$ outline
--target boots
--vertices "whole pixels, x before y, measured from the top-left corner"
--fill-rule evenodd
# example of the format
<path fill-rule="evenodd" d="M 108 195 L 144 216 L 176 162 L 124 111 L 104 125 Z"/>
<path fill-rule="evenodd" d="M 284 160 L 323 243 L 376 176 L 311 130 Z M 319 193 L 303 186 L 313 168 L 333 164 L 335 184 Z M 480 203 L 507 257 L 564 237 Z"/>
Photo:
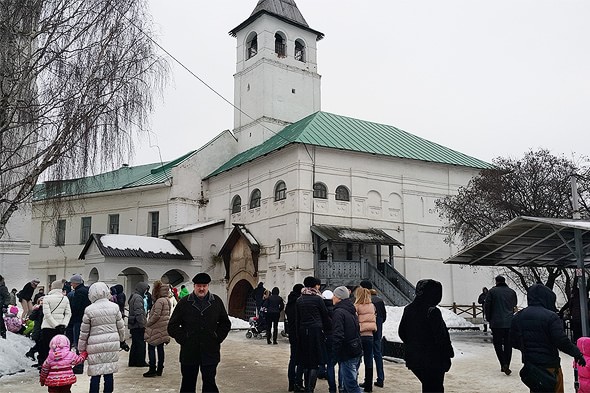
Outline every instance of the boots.
<path fill-rule="evenodd" d="M 157 372 L 155 367 L 150 367 L 148 372 L 147 370 L 147 372 L 143 374 L 143 377 L 145 377 L 149 378 L 157 376 Z"/>
<path fill-rule="evenodd" d="M 359 386 L 363 387 L 364 392 L 372 392 L 373 370 L 373 368 L 366 368 L 365 371 L 365 376 L 364 383 L 359 385 Z"/>
<path fill-rule="evenodd" d="M 158 376 L 162 376 L 163 368 L 164 368 L 163 366 L 159 366 L 156 371 L 156 375 Z"/>
<path fill-rule="evenodd" d="M 317 381 L 318 370 L 316 369 L 309 369 L 311 370 L 306 370 L 305 377 L 305 392 L 314 392 Z"/>

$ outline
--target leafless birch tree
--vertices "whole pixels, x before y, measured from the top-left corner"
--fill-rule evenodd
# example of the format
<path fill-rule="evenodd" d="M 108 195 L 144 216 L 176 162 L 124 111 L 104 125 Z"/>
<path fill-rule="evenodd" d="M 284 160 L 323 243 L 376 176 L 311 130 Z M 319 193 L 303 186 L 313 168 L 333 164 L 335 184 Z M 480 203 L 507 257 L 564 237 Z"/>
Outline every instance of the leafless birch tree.
<path fill-rule="evenodd" d="M 144 129 L 156 95 L 161 92 L 168 70 L 167 63 L 158 55 L 154 43 L 146 36 L 152 34 L 150 17 L 147 11 L 147 0 L 0 0 L 0 238 L 13 212 L 30 199 L 35 185 L 42 175 L 45 180 L 77 178 L 88 174 L 91 169 L 105 169 L 117 166 L 132 152 L 134 134 Z"/>

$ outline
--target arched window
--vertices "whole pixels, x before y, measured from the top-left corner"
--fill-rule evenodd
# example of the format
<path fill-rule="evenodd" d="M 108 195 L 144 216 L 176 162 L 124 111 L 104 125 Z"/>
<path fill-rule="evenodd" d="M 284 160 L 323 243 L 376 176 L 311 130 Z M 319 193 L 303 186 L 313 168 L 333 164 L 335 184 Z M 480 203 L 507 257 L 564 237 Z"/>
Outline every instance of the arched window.
<path fill-rule="evenodd" d="M 315 183 L 314 186 L 313 196 L 314 198 L 327 199 L 327 190 L 326 186 L 322 183 Z"/>
<path fill-rule="evenodd" d="M 252 209 L 260 207 L 261 193 L 259 189 L 254 189 L 251 194 L 249 207 Z"/>
<path fill-rule="evenodd" d="M 305 45 L 302 40 L 298 39 L 295 42 L 295 47 L 294 56 L 295 60 L 303 62 L 306 62 Z"/>
<path fill-rule="evenodd" d="M 281 181 L 280 181 L 276 184 L 275 189 L 274 195 L 275 197 L 275 201 L 278 201 L 286 199 L 286 190 L 287 190 L 285 182 Z"/>
<path fill-rule="evenodd" d="M 280 57 L 286 57 L 286 46 L 285 42 L 286 40 L 284 36 L 279 32 L 278 31 L 275 35 L 275 53 Z"/>
<path fill-rule="evenodd" d="M 336 200 L 345 201 L 350 201 L 350 195 L 349 191 L 346 186 L 341 185 L 336 188 L 335 194 L 335 198 Z"/>
<path fill-rule="evenodd" d="M 237 195 L 233 198 L 232 203 L 232 214 L 238 213 L 241 212 L 241 197 L 238 195 Z"/>
<path fill-rule="evenodd" d="M 248 38 L 246 46 L 247 50 L 246 55 L 246 59 L 249 59 L 253 57 L 257 54 L 258 49 L 257 40 L 257 34 L 253 31 Z"/>

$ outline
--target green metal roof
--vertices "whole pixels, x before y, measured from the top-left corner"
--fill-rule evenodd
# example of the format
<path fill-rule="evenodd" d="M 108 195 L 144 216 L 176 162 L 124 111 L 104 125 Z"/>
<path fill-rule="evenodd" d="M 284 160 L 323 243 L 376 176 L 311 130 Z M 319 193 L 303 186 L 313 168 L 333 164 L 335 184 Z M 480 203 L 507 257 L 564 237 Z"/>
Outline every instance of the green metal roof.
<path fill-rule="evenodd" d="M 33 200 L 42 200 L 47 198 L 72 196 L 102 192 L 125 189 L 136 187 L 153 185 L 163 183 L 171 177 L 171 169 L 183 162 L 191 156 L 195 151 L 192 151 L 172 161 L 164 163 L 155 163 L 137 166 L 125 166 L 116 170 L 97 175 L 77 179 L 57 181 L 50 181 L 36 185 L 33 196 Z"/>
<path fill-rule="evenodd" d="M 491 164 L 414 135 L 393 126 L 376 123 L 319 111 L 288 126 L 262 144 L 237 155 L 205 178 L 212 177 L 277 150 L 290 144 L 299 143 L 317 146 L 416 160 L 476 168 L 492 168 Z"/>

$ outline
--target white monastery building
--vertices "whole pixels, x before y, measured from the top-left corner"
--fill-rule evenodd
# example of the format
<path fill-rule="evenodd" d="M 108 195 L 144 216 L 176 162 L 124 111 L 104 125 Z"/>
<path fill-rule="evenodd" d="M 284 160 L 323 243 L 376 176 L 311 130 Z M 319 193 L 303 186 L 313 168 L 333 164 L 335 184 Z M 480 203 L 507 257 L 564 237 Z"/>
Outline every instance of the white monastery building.
<path fill-rule="evenodd" d="M 224 131 L 206 145 L 171 162 L 129 167 L 87 178 L 41 185 L 33 203 L 30 274 L 48 282 L 80 272 L 88 281 L 122 282 L 128 291 L 138 282 L 164 279 L 174 285 L 186 284 L 195 273 L 205 271 L 212 276 L 211 290 L 225 300 L 231 315 L 244 317 L 249 311 L 250 292 L 262 281 L 268 289 L 277 286 L 284 296 L 308 275 L 317 275 L 328 288 L 370 279 L 390 304 L 405 304 L 413 297 L 413 286 L 420 278 L 434 278 L 443 282 L 443 304 L 474 302 L 482 287 L 491 283 L 492 272 L 442 264 L 458 250 L 445 242 L 434 201 L 454 192 L 489 164 L 393 127 L 321 111 L 321 93 L 317 59 L 318 43 L 325 35 L 309 26 L 293 0 L 260 0 L 250 17 L 229 32 L 238 41 L 235 80 L 235 110 L 234 131 Z M 55 209 L 55 196 L 67 199 L 67 209 Z"/>

